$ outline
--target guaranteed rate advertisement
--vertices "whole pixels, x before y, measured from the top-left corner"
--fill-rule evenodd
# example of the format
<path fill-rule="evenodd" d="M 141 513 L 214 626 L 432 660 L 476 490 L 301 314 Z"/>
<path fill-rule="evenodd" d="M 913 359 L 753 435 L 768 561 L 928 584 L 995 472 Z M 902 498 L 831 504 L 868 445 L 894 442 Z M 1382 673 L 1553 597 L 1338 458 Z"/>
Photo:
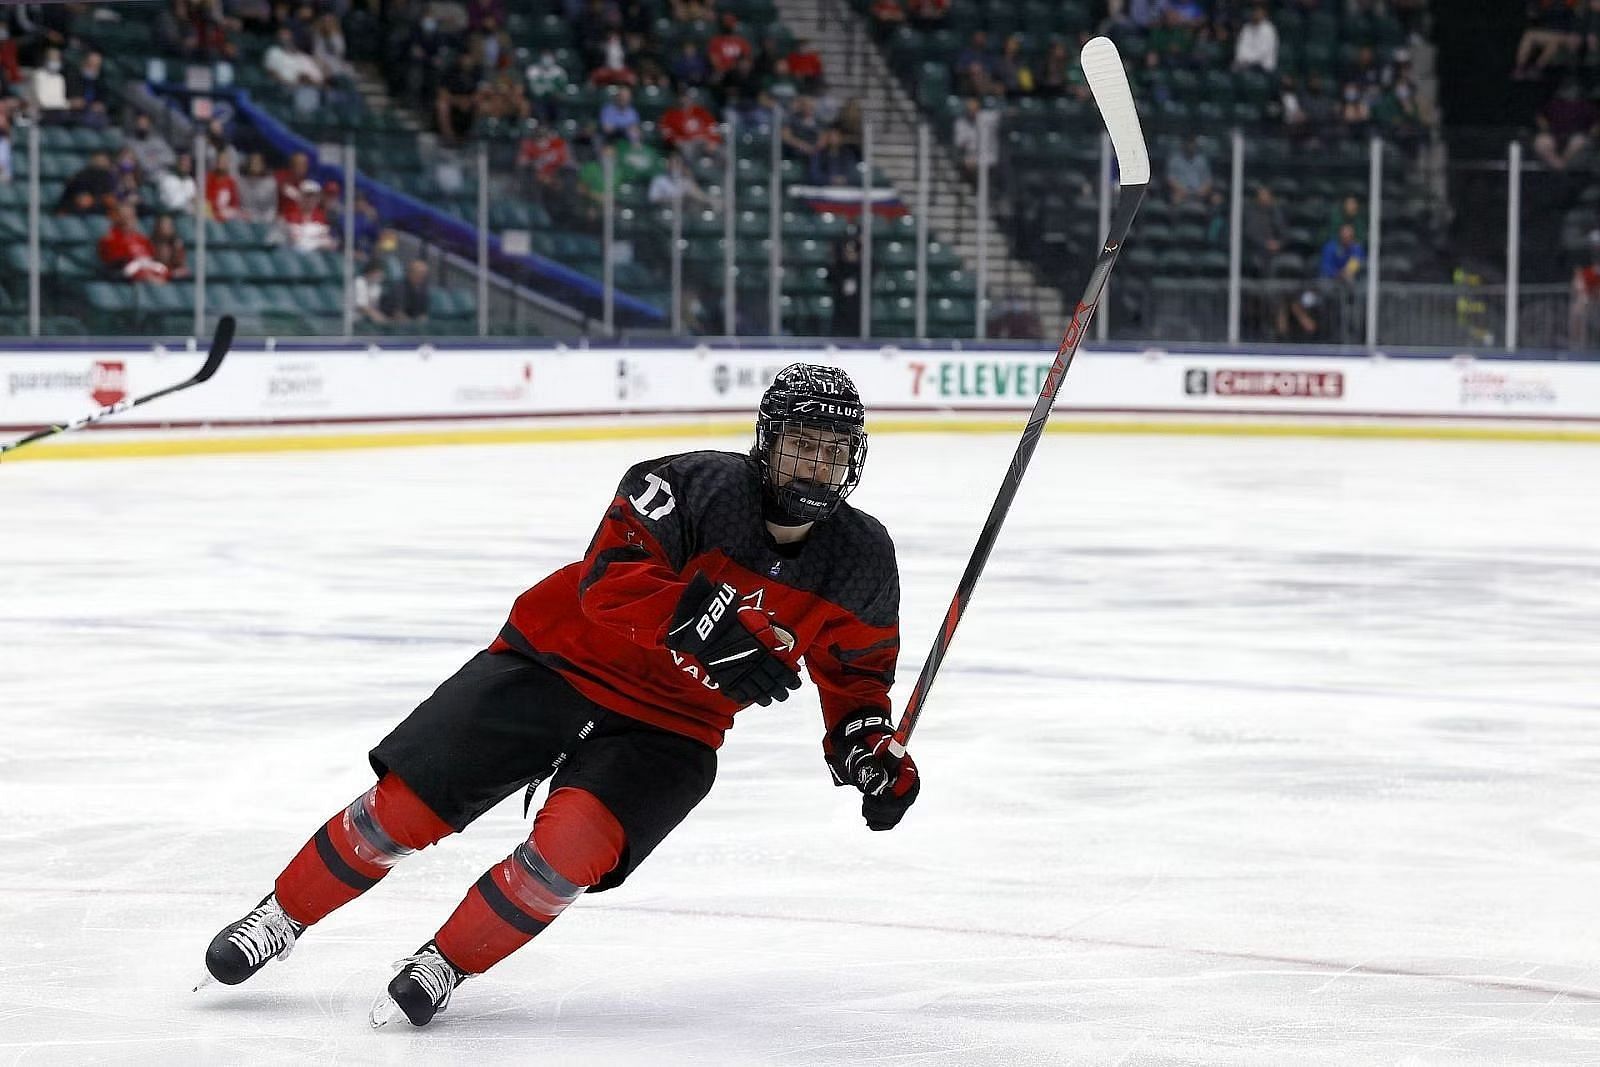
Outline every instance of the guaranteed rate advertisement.
<path fill-rule="evenodd" d="M 869 406 L 881 413 L 1024 412 L 1032 407 L 1055 361 L 1051 351 L 788 348 L 438 348 L 426 346 L 382 349 L 240 349 L 232 353 L 212 381 L 105 422 L 104 427 L 213 426 L 513 418 L 550 415 L 749 413 L 778 369 L 797 360 L 835 364 L 851 373 Z M 1111 351 L 1079 353 L 1056 399 L 1062 414 L 1398 417 L 1600 421 L 1600 364 L 1503 360 L 1328 357 Z M 200 366 L 202 351 L 95 349 L 0 354 L 0 426 L 13 432 L 71 419 L 125 398 L 141 396 L 185 379 Z"/>

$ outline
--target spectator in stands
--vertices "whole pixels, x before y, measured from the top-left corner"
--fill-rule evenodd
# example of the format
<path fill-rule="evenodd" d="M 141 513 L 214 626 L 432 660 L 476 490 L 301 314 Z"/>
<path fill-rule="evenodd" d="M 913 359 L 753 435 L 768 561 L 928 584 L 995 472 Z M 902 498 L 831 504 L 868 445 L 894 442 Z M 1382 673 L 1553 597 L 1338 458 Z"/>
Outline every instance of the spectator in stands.
<path fill-rule="evenodd" d="M 1336 236 L 1326 243 L 1322 251 L 1319 276 L 1324 279 L 1354 282 L 1365 267 L 1366 253 L 1363 245 L 1357 241 L 1354 228 L 1349 225 L 1343 225 Z"/>
<path fill-rule="evenodd" d="M 279 85 L 291 90 L 303 86 L 319 88 L 325 84 L 326 76 L 314 57 L 300 48 L 291 30 L 286 26 L 278 29 L 274 42 L 263 55 L 263 68 Z"/>
<path fill-rule="evenodd" d="M 977 96 L 965 97 L 963 111 L 953 125 L 953 140 L 963 175 L 970 181 L 976 180 L 981 162 L 986 159 L 992 166 L 998 160 L 997 146 L 998 114 L 983 109 Z"/>
<path fill-rule="evenodd" d="M 385 271 L 382 262 L 375 258 L 368 260 L 353 282 L 352 302 L 356 317 L 362 321 L 382 324 L 388 321 L 388 317 L 381 308 L 385 285 Z"/>
<path fill-rule="evenodd" d="M 146 112 L 135 112 L 132 122 L 132 127 L 126 142 L 133 152 L 142 173 L 148 175 L 156 174 L 172 166 L 176 159 L 176 154 L 165 139 L 153 133 L 151 117 Z"/>
<path fill-rule="evenodd" d="M 1276 71 L 1278 63 L 1279 39 L 1276 27 L 1269 19 L 1265 5 L 1257 3 L 1252 9 L 1248 20 L 1237 36 L 1233 65 L 1236 70 L 1258 69 L 1271 73 Z"/>
<path fill-rule="evenodd" d="M 436 17 L 430 14 L 415 23 L 405 53 L 407 60 L 404 64 L 394 64 L 388 79 L 391 90 L 402 94 L 413 101 L 427 100 L 443 77 L 447 53 L 448 41 Z"/>
<path fill-rule="evenodd" d="M 232 150 L 215 155 L 206 176 L 205 195 L 210 217 L 219 221 L 230 221 L 242 217 L 242 198 L 238 182 L 234 176 Z"/>
<path fill-rule="evenodd" d="M 322 204 L 322 185 L 315 180 L 307 179 L 300 187 L 298 200 L 279 213 L 286 244 L 295 251 L 308 253 L 332 250 L 337 247 L 332 228 Z"/>
<path fill-rule="evenodd" d="M 236 28 L 236 22 L 228 18 L 224 10 L 222 0 L 186 0 L 177 6 L 185 19 L 183 27 L 183 51 L 192 58 L 203 60 L 221 59 L 232 60 L 237 56 L 237 49 L 228 37 L 229 30 Z"/>
<path fill-rule="evenodd" d="M 993 77 L 993 57 L 990 52 L 986 33 L 980 29 L 973 32 L 967 46 L 958 52 L 954 61 L 952 73 L 955 77 L 958 91 L 965 95 L 981 97 L 998 94 L 998 90 Z"/>
<path fill-rule="evenodd" d="M 1275 322 L 1278 341 L 1291 343 L 1310 343 L 1326 339 L 1323 317 L 1323 303 L 1321 294 L 1313 287 L 1308 287 L 1291 292 L 1280 302 Z"/>
<path fill-rule="evenodd" d="M 398 286 L 386 286 L 380 300 L 380 311 L 391 320 L 403 322 L 425 322 L 429 315 L 431 296 L 428 264 L 419 258 L 410 261 L 407 265 L 404 278 Z"/>
<path fill-rule="evenodd" d="M 735 68 L 741 60 L 748 58 L 754 60 L 752 44 L 741 34 L 738 20 L 732 13 L 725 13 L 721 20 L 721 32 L 707 42 L 707 55 L 715 75 L 724 75 Z"/>
<path fill-rule="evenodd" d="M 541 52 L 538 61 L 529 65 L 525 72 L 525 79 L 533 113 L 543 122 L 552 122 L 558 116 L 560 95 L 569 83 L 569 74 L 557 60 L 553 52 L 547 48 Z"/>
<path fill-rule="evenodd" d="M 951 6 L 951 0 L 907 0 L 907 10 L 911 22 L 917 29 L 926 31 L 942 28 L 947 20 Z"/>
<path fill-rule="evenodd" d="M 31 75 L 29 98 L 39 112 L 41 120 L 47 124 L 66 121 L 70 117 L 69 102 L 66 93 L 66 84 L 60 50 L 53 48 L 45 50 L 44 60 Z"/>
<path fill-rule="evenodd" d="M 746 110 L 750 101 L 759 95 L 763 80 L 757 72 L 754 58 L 747 56 L 740 59 L 734 67 L 715 76 L 713 80 L 713 88 L 721 94 L 725 108 L 740 111 Z M 788 73 L 787 60 L 780 58 L 774 66 L 774 73 L 766 82 L 775 95 L 779 95 L 789 101 L 798 93 L 797 85 Z"/>
<path fill-rule="evenodd" d="M 173 167 L 159 176 L 157 183 L 158 196 L 161 210 L 169 212 L 191 214 L 195 209 L 195 200 L 198 190 L 192 155 L 186 151 L 178 154 Z"/>
<path fill-rule="evenodd" d="M 1584 95 L 1577 78 L 1568 77 L 1562 83 L 1554 97 L 1545 104 L 1536 117 L 1538 131 L 1533 142 L 1534 151 L 1544 162 L 1557 171 L 1563 171 L 1588 148 L 1596 123 L 1597 109 Z"/>
<path fill-rule="evenodd" d="M 129 202 L 138 205 L 143 176 L 132 148 L 125 144 L 118 152 L 112 165 L 113 183 L 113 196 L 117 202 Z"/>
<path fill-rule="evenodd" d="M 517 77 L 513 71 L 507 69 L 498 71 L 480 87 L 477 111 L 479 118 L 513 122 L 520 122 L 531 116 L 532 108 Z"/>
<path fill-rule="evenodd" d="M 861 322 L 861 245 L 859 237 L 852 233 L 840 239 L 836 245 L 833 260 L 829 270 L 829 278 L 833 300 L 830 337 L 859 337 Z"/>
<path fill-rule="evenodd" d="M 1278 106 L 1285 133 L 1293 140 L 1298 141 L 1310 133 L 1309 118 L 1302 103 L 1298 80 L 1293 75 L 1285 73 L 1279 82 Z"/>
<path fill-rule="evenodd" d="M 112 224 L 97 246 L 98 257 L 105 268 L 116 278 L 130 282 L 162 284 L 168 280 L 168 268 L 156 258 L 152 242 L 138 229 L 136 211 L 130 203 L 118 206 L 111 214 Z"/>
<path fill-rule="evenodd" d="M 691 159 L 705 153 L 715 152 L 721 143 L 721 134 L 711 113 L 699 103 L 698 94 L 691 90 L 680 93 L 677 104 L 663 114 L 660 125 L 662 136 L 668 146 Z"/>
<path fill-rule="evenodd" d="M 583 221 L 591 226 L 597 224 L 602 217 L 608 187 L 613 193 L 621 180 L 621 169 L 616 162 L 616 147 L 612 144 L 606 144 L 597 157 L 583 164 L 578 170 L 577 185 L 582 201 Z M 610 162 L 610 179 L 608 184 L 606 172 L 608 158 Z"/>
<path fill-rule="evenodd" d="M 627 138 L 617 144 L 616 162 L 621 183 L 646 183 L 663 169 L 662 156 L 649 142 L 645 141 L 640 130 L 636 126 Z"/>
<path fill-rule="evenodd" d="M 691 174 L 682 156 L 674 155 L 668 157 L 666 168 L 652 179 L 647 194 L 650 203 L 659 207 L 672 207 L 681 200 L 685 207 L 714 206 L 712 198 L 702 190 Z"/>
<path fill-rule="evenodd" d="M 308 154 L 301 152 L 291 153 L 288 166 L 276 172 L 275 179 L 278 185 L 279 195 L 277 213 L 281 217 L 290 206 L 299 200 L 301 187 L 310 177 L 310 166 Z"/>
<path fill-rule="evenodd" d="M 1185 17 L 1178 7 L 1169 5 L 1163 7 L 1159 21 L 1146 38 L 1149 52 L 1159 56 L 1161 65 L 1171 68 L 1180 68 L 1198 64 L 1192 55 L 1196 39 L 1197 23 Z"/>
<path fill-rule="evenodd" d="M 1055 98 L 1067 95 L 1076 64 L 1064 40 L 1057 38 L 1052 41 L 1044 57 L 1038 80 L 1038 91 L 1041 96 Z"/>
<path fill-rule="evenodd" d="M 13 179 L 13 159 L 10 117 L 8 113 L 0 108 L 0 184 L 9 184 Z"/>
<path fill-rule="evenodd" d="M 564 138 L 555 130 L 532 118 L 524 124 L 524 135 L 519 146 L 517 168 L 531 174 L 540 192 L 561 190 L 565 184 L 565 177 L 572 171 L 573 163 L 569 146 Z"/>
<path fill-rule="evenodd" d="M 1170 197 L 1174 203 L 1181 203 L 1187 200 L 1206 200 L 1212 192 L 1213 182 L 1209 161 L 1199 150 L 1197 139 L 1192 134 L 1185 137 L 1180 148 L 1170 154 L 1167 161 L 1167 184 Z"/>
<path fill-rule="evenodd" d="M 631 90 L 624 86 L 616 89 L 615 94 L 602 107 L 599 118 L 600 132 L 607 141 L 613 143 L 628 139 L 638 132 L 641 120 L 638 112 L 633 105 Z"/>
<path fill-rule="evenodd" d="M 1283 211 L 1270 187 L 1264 183 L 1257 186 L 1252 198 L 1243 205 L 1241 237 L 1243 245 L 1244 269 L 1253 276 L 1268 278 L 1273 277 L 1272 264 L 1275 257 L 1284 250 L 1288 229 Z"/>
<path fill-rule="evenodd" d="M 442 78 L 436 95 L 435 108 L 437 127 L 442 141 L 450 145 L 458 144 L 471 133 L 477 114 L 478 92 L 482 76 L 481 70 L 472 52 L 464 50 L 456 58 Z"/>
<path fill-rule="evenodd" d="M 1364 137 L 1369 133 L 1371 125 L 1371 113 L 1367 91 L 1356 81 L 1345 82 L 1338 108 L 1338 121 L 1345 137 Z"/>
<path fill-rule="evenodd" d="M 637 83 L 637 75 L 630 67 L 630 59 L 621 33 L 613 28 L 607 35 L 600 48 L 601 60 L 591 72 L 589 82 L 596 86 L 631 86 Z"/>
<path fill-rule="evenodd" d="M 153 258 L 167 268 L 168 280 L 182 280 L 190 277 L 191 273 L 187 265 L 186 246 L 178 232 L 174 216 L 162 214 L 156 220 L 155 226 L 150 238 Z"/>
<path fill-rule="evenodd" d="M 1590 327 L 1600 306 L 1600 237 L 1590 236 L 1587 259 L 1574 270 L 1571 286 L 1571 303 L 1569 311 L 1569 328 L 1568 347 L 1575 350 L 1589 348 Z"/>
<path fill-rule="evenodd" d="M 109 155 L 103 151 L 92 153 L 86 165 L 68 179 L 56 204 L 55 213 L 59 215 L 100 215 L 116 206 L 115 179 Z"/>
<path fill-rule="evenodd" d="M 270 223 L 276 221 L 278 210 L 279 192 L 277 179 L 267 170 L 265 157 L 258 152 L 249 155 L 243 175 L 238 179 L 240 207 L 245 218 L 254 223 Z"/>
<path fill-rule="evenodd" d="M 794 102 L 794 106 L 788 113 L 781 135 L 785 157 L 796 159 L 807 166 L 819 147 L 821 132 L 815 116 L 814 102 L 810 96 L 800 96 Z"/>
<path fill-rule="evenodd" d="M 1299 101 L 1306 115 L 1305 131 L 1308 138 L 1320 140 L 1337 131 L 1340 117 L 1340 103 L 1328 90 L 1322 74 L 1316 70 L 1307 75 L 1305 92 Z"/>
<path fill-rule="evenodd" d="M 1550 67 L 1564 60 L 1579 47 L 1581 41 L 1577 19 L 1571 0 L 1530 0 L 1528 7 L 1528 23 L 1517 48 L 1512 76 L 1516 79 L 1538 79 Z"/>
<path fill-rule="evenodd" d="M 907 16 L 900 0 L 873 0 L 869 13 L 876 33 L 881 37 L 907 22 Z"/>
<path fill-rule="evenodd" d="M 693 37 L 685 37 L 680 43 L 679 51 L 671 60 L 669 71 L 675 84 L 680 91 L 707 84 L 711 79 L 713 71 L 708 60 Z"/>
<path fill-rule="evenodd" d="M 1325 240 L 1331 240 L 1337 237 L 1341 228 L 1347 225 L 1351 228 L 1357 243 L 1365 245 L 1367 238 L 1367 220 L 1360 200 L 1354 196 L 1347 196 L 1332 208 L 1325 233 Z"/>
<path fill-rule="evenodd" d="M 365 262 L 372 258 L 380 235 L 383 231 L 382 217 L 363 191 L 357 189 L 354 194 L 352 230 L 352 238 L 355 255 L 359 261 Z"/>
<path fill-rule="evenodd" d="M 1021 49 L 1022 39 L 1021 34 L 1013 34 L 1007 37 L 999 56 L 995 58 L 992 69 L 995 80 L 1007 96 L 1013 98 L 1031 94 L 1035 85 L 1033 72 Z"/>
<path fill-rule="evenodd" d="M 812 94 L 820 90 L 824 80 L 824 71 L 822 59 L 810 42 L 804 38 L 798 38 L 793 49 L 786 58 L 790 76 L 794 78 L 801 92 Z"/>
<path fill-rule="evenodd" d="M 65 89 L 71 116 L 78 124 L 97 129 L 104 128 L 108 121 L 107 107 L 109 98 L 109 91 L 103 76 L 103 57 L 100 52 L 92 50 L 87 53 L 79 66 L 67 72 L 65 76 Z"/>
<path fill-rule="evenodd" d="M 818 150 L 811 158 L 808 171 L 808 179 L 811 184 L 823 186 L 858 184 L 861 179 L 858 169 L 859 160 L 852 151 L 842 146 L 838 130 L 831 128 L 824 129 L 820 137 Z"/>

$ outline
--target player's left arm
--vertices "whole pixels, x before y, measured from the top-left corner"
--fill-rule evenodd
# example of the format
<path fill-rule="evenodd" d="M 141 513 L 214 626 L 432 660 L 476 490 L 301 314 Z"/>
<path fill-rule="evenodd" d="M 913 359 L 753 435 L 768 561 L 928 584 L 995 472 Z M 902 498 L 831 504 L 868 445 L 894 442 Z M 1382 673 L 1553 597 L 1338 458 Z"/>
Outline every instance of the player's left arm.
<path fill-rule="evenodd" d="M 869 615 L 880 620 L 875 624 L 853 615 L 844 615 L 824 626 L 805 655 L 807 669 L 818 689 L 826 730 L 823 745 L 825 759 L 836 785 L 853 785 L 863 793 L 863 816 L 871 830 L 889 830 L 899 822 L 920 792 L 920 775 L 909 752 L 891 750 L 893 726 L 889 693 L 893 683 L 900 644 L 898 622 L 898 583 L 892 580 L 883 590 Z"/>

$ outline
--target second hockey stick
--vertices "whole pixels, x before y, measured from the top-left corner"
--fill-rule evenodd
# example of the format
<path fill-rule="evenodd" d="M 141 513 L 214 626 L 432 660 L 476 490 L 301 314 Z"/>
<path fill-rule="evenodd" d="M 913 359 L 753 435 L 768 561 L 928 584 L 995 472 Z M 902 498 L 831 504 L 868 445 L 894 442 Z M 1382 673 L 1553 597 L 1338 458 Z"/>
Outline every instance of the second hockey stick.
<path fill-rule="evenodd" d="M 206 361 L 193 376 L 181 382 L 140 397 L 121 400 L 71 422 L 45 427 L 10 443 L 0 444 L 0 455 L 41 439 L 82 428 L 106 418 L 209 380 L 217 371 L 232 345 L 235 329 L 235 318 L 231 315 L 223 315 L 219 321 Z"/>
<path fill-rule="evenodd" d="M 1090 322 L 1150 180 L 1149 156 L 1120 55 L 1111 40 L 1100 36 L 1084 45 L 1080 61 L 1108 132 L 1120 169 L 1120 196 L 1106 238 L 1083 295 L 1075 309 L 966 568 L 901 717 L 890 749 L 897 755 L 903 754 L 935 677 L 1012 504 L 1052 410 L 1055 398 Z"/>

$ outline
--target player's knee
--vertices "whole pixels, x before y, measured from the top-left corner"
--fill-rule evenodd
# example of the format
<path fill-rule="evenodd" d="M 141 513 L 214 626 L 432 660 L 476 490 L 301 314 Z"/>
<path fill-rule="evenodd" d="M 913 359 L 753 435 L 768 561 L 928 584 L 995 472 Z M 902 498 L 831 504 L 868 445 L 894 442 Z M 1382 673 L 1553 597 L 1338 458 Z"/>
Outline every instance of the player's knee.
<path fill-rule="evenodd" d="M 537 814 L 528 844 L 567 883 L 586 888 L 597 883 L 619 863 L 625 842 L 624 831 L 614 814 L 593 794 L 583 789 L 568 787 L 554 791 Z"/>
<path fill-rule="evenodd" d="M 408 786 L 393 774 L 386 774 L 378 783 L 351 803 L 342 816 L 343 828 L 358 858 L 375 866 L 388 867 L 415 850 L 436 842 L 453 831 Z"/>

